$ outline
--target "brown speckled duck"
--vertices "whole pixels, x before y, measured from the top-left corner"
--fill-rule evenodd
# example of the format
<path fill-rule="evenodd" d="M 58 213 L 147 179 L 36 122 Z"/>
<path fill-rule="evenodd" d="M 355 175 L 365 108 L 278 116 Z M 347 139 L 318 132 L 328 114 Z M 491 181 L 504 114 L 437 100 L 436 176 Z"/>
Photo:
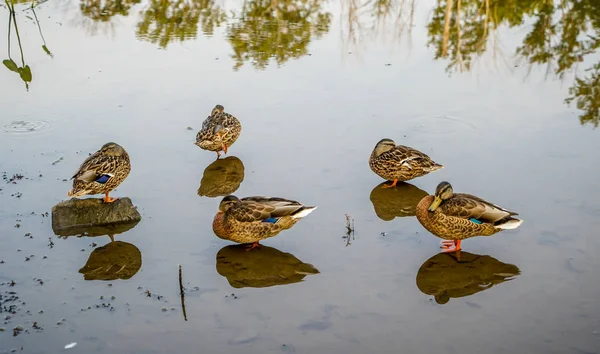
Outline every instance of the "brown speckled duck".
<path fill-rule="evenodd" d="M 113 142 L 109 142 L 102 146 L 102 148 L 87 158 L 73 176 L 73 188 L 66 194 L 71 197 L 78 197 L 86 195 L 101 194 L 105 194 L 104 201 L 108 203 L 113 202 L 119 198 L 109 198 L 109 192 L 113 190 L 125 180 L 131 169 L 130 159 L 124 148 Z"/>
<path fill-rule="evenodd" d="M 224 151 L 225 155 L 227 153 L 228 149 L 238 138 L 242 129 L 240 121 L 231 114 L 224 112 L 224 107 L 221 105 L 216 105 L 209 116 L 203 122 L 201 130 L 197 134 L 195 144 L 203 149 L 216 152 L 218 157 L 220 157 L 220 151 Z"/>
<path fill-rule="evenodd" d="M 274 197 L 253 196 L 240 199 L 233 195 L 228 195 L 223 198 L 219 205 L 219 209 L 213 220 L 213 231 L 220 238 L 244 244 L 252 244 L 247 250 L 258 247 L 259 241 L 276 235 L 280 232 L 290 228 L 301 219 L 317 208 L 316 206 L 307 207 L 296 201 Z"/>
<path fill-rule="evenodd" d="M 461 240 L 476 236 L 490 236 L 506 229 L 515 229 L 521 225 L 523 220 L 512 217 L 518 214 L 486 201 L 478 197 L 467 194 L 455 194 L 450 183 L 443 181 L 437 186 L 435 194 L 426 196 L 417 204 L 416 218 L 427 230 L 443 240 L 442 244 L 443 252 L 453 252 L 461 250 Z"/>
<path fill-rule="evenodd" d="M 373 150 L 369 160 L 371 170 L 381 177 L 389 181 L 394 181 L 389 185 L 384 185 L 383 188 L 395 187 L 397 182 L 410 180 L 443 168 L 443 166 L 435 162 L 427 155 L 413 148 L 401 145 L 396 145 L 394 141 L 390 139 L 382 139 L 377 144 Z"/>

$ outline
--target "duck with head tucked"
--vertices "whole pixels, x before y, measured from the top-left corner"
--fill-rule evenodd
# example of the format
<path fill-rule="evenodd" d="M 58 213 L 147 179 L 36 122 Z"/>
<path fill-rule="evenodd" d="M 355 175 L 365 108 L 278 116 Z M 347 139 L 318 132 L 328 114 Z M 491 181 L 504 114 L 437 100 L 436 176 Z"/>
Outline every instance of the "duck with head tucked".
<path fill-rule="evenodd" d="M 220 155 L 220 150 L 227 154 L 228 149 L 239 137 L 242 128 L 239 120 L 231 114 L 224 112 L 224 107 L 221 105 L 216 105 L 209 116 L 203 121 L 201 130 L 197 134 L 195 144 L 204 150 L 215 151 L 219 159 Z"/>
<path fill-rule="evenodd" d="M 125 180 L 131 169 L 131 164 L 128 154 L 122 146 L 113 142 L 109 142 L 102 146 L 102 148 L 90 156 L 85 160 L 71 179 L 73 179 L 73 188 L 66 194 L 71 197 L 78 197 L 86 195 L 101 194 L 105 194 L 104 199 L 106 203 L 115 202 L 118 198 L 109 198 L 109 192 L 113 190 Z"/>
<path fill-rule="evenodd" d="M 385 138 L 379 141 L 373 150 L 369 159 L 369 163 L 371 170 L 381 177 L 389 181 L 393 181 L 391 184 L 382 186 L 384 188 L 395 187 L 397 183 L 413 179 L 443 168 L 443 166 L 435 162 L 427 155 L 413 148 L 401 145 L 397 145 L 393 140 Z"/>
<path fill-rule="evenodd" d="M 233 195 L 229 195 L 224 197 L 220 203 L 218 211 L 214 218 L 212 227 L 215 234 L 220 238 L 243 244 L 251 244 L 248 250 L 258 247 L 260 241 L 277 235 L 282 231 L 290 228 L 301 219 L 309 214 L 317 208 L 316 206 L 306 206 L 296 201 L 275 197 L 252 196 L 240 199 Z"/>
<path fill-rule="evenodd" d="M 454 193 L 451 184 L 443 180 L 437 187 L 435 194 L 424 197 L 417 205 L 416 217 L 425 228 L 436 236 L 443 239 L 442 244 L 443 252 L 453 252 L 461 250 L 461 240 L 476 236 L 490 236 L 504 230 L 518 228 L 524 221 L 513 217 L 516 213 L 472 195 L 459 193 Z"/>

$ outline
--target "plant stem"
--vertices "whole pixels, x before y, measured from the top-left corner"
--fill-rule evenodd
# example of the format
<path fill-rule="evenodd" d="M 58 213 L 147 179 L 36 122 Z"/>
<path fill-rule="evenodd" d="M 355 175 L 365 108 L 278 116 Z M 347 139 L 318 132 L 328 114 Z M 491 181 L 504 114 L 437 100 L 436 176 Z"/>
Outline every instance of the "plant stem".
<path fill-rule="evenodd" d="M 21 56 L 22 64 L 23 68 L 25 66 L 23 50 L 22 47 L 17 23 L 16 18 L 14 7 L 14 2 L 13 4 L 11 0 L 11 4 L 12 6 L 10 9 L 10 13 L 11 13 L 14 24 L 19 46 Z M 8 0 L 5 0 L 7 3 L 8 4 Z"/>
<path fill-rule="evenodd" d="M 38 28 L 40 35 L 44 44 L 45 46 L 46 44 L 45 39 L 42 32 L 41 28 L 40 23 L 37 16 L 33 6 L 34 2 L 32 2 L 32 6 L 31 9 L 34 15 Z"/>
<path fill-rule="evenodd" d="M 10 53 L 11 53 L 10 46 L 10 36 L 12 21 L 12 15 L 11 17 L 12 11 L 8 2 L 8 0 L 5 0 L 5 4 L 6 3 L 9 10 L 8 32 L 8 42 L 7 40 L 8 46 L 8 56 L 11 61 L 12 59 Z"/>

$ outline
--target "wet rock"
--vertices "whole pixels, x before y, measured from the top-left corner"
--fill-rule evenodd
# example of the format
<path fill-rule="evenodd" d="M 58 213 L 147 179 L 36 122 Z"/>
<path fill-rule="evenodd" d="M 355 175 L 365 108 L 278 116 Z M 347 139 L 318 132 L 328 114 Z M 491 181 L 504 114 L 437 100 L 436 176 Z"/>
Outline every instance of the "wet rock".
<path fill-rule="evenodd" d="M 96 236 L 122 233 L 132 228 L 141 220 L 141 216 L 128 197 L 118 199 L 118 200 L 112 203 L 106 203 L 101 199 L 73 199 L 61 202 L 56 205 L 52 208 L 52 228 L 55 234 L 61 236 L 66 236 L 86 234 L 88 236 Z"/>

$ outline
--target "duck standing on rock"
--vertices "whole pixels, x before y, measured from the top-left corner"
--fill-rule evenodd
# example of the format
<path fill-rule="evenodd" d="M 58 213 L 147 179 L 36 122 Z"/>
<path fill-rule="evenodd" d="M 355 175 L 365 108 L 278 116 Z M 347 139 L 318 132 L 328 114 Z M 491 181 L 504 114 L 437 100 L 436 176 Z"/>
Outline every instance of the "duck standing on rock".
<path fill-rule="evenodd" d="M 506 229 L 517 229 L 524 221 L 513 217 L 518 214 L 491 203 L 472 195 L 459 193 L 455 194 L 450 183 L 443 181 L 437 186 L 435 194 L 424 197 L 417 205 L 416 217 L 425 228 L 436 236 L 443 239 L 442 244 L 443 252 L 453 252 L 461 250 L 461 240 L 476 236 L 490 236 Z"/>
<path fill-rule="evenodd" d="M 201 130 L 197 134 L 195 144 L 204 150 L 215 151 L 219 159 L 221 150 L 226 154 L 229 148 L 238 138 L 242 129 L 240 121 L 231 114 L 224 112 L 224 107 L 221 105 L 216 105 L 209 116 L 203 121 Z"/>
<path fill-rule="evenodd" d="M 115 202 L 118 198 L 109 198 L 109 192 L 113 190 L 125 180 L 131 169 L 130 159 L 128 154 L 122 146 L 113 142 L 109 142 L 102 146 L 102 148 L 90 156 L 85 160 L 71 179 L 73 179 L 73 188 L 66 194 L 70 197 L 78 197 L 86 195 L 101 194 L 105 194 L 104 201 L 107 203 Z"/>
<path fill-rule="evenodd" d="M 282 198 L 254 196 L 240 199 L 233 195 L 229 195 L 224 197 L 220 203 L 218 211 L 214 218 L 212 227 L 215 234 L 220 238 L 243 244 L 252 244 L 248 250 L 258 247 L 260 241 L 275 236 L 280 232 L 290 228 L 301 219 L 309 214 L 317 208 L 316 206 L 305 206 L 299 202 Z"/>
<path fill-rule="evenodd" d="M 397 183 L 413 179 L 443 168 L 443 166 L 435 162 L 427 155 L 413 148 L 401 145 L 397 145 L 393 140 L 385 138 L 379 141 L 373 150 L 369 160 L 370 169 L 385 180 L 394 181 L 389 185 L 384 185 L 383 188 L 395 187 Z"/>

